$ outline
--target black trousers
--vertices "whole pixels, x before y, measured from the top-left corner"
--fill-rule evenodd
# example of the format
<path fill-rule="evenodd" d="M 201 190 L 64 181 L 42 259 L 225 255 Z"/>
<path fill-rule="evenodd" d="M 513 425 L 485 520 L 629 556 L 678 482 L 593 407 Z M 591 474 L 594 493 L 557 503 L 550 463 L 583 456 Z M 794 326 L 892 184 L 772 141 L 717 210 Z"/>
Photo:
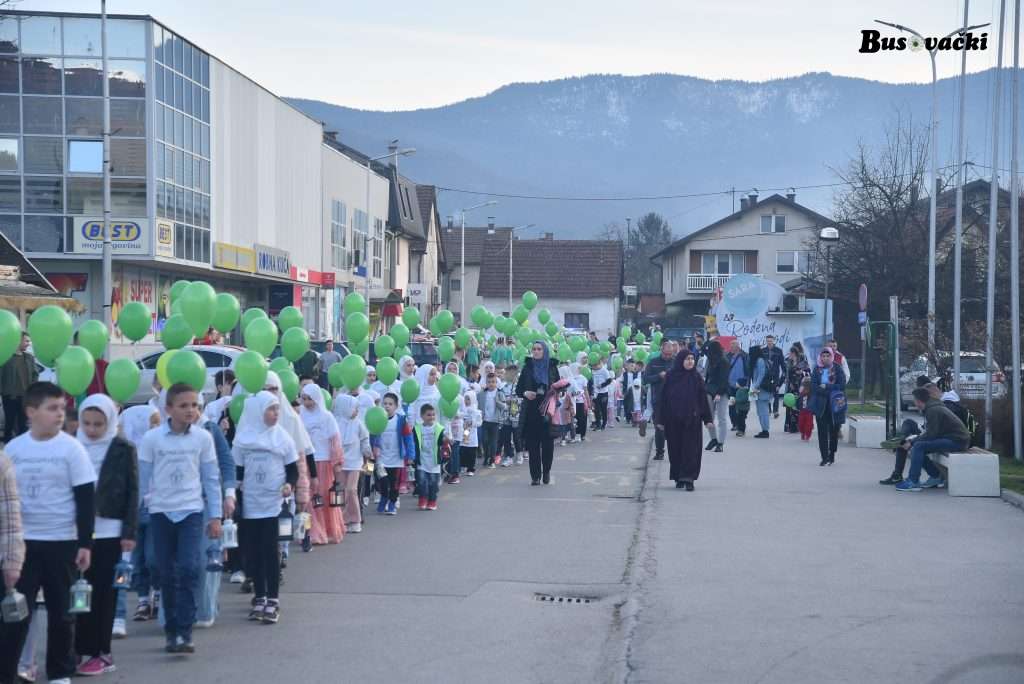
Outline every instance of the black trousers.
<path fill-rule="evenodd" d="M 529 466 L 532 480 L 540 480 L 544 474 L 549 474 L 553 463 L 554 441 L 545 425 L 535 428 L 527 428 L 524 432 L 527 450 L 529 454 Z"/>
<path fill-rule="evenodd" d="M 92 657 L 111 653 L 111 636 L 117 597 L 117 592 L 113 587 L 114 572 L 121 553 L 120 538 L 94 540 L 90 567 L 84 576 L 93 587 L 91 612 L 77 615 L 75 633 L 75 650 L 79 656 Z"/>
<path fill-rule="evenodd" d="M 576 429 L 576 433 L 581 439 L 585 438 L 588 425 L 588 414 L 585 403 L 575 403 Z"/>
<path fill-rule="evenodd" d="M 904 472 L 909 453 L 909 450 L 898 446 L 895 450 L 895 461 L 893 473 L 902 477 Z"/>
<path fill-rule="evenodd" d="M 482 442 L 481 446 L 483 451 L 484 465 L 488 465 L 493 461 L 495 456 L 498 452 L 498 437 L 500 425 L 496 422 L 484 421 L 481 430 L 481 438 Z"/>
<path fill-rule="evenodd" d="M 249 545 L 247 556 L 252 573 L 254 597 L 259 598 L 277 599 L 279 594 L 280 564 L 280 554 L 278 540 L 278 525 L 277 516 L 268 518 L 246 519 L 243 525 L 249 529 L 247 537 Z"/>
<path fill-rule="evenodd" d="M 738 432 L 742 432 L 745 433 L 746 429 L 746 423 L 749 409 L 738 411 L 735 410 L 735 406 L 730 406 L 730 411 L 735 412 L 734 425 Z"/>
<path fill-rule="evenodd" d="M 17 590 L 24 595 L 31 606 L 41 587 L 47 609 L 47 636 L 46 673 L 49 680 L 72 677 L 76 668 L 74 647 L 75 617 L 69 613 L 69 589 L 77 572 L 75 565 L 78 543 L 74 541 L 36 541 L 28 540 L 22 574 L 16 586 Z M 26 639 L 30 623 L 37 611 L 32 610 L 28 619 L 13 624 L 0 621 L 0 682 L 14 682 L 19 658 Z"/>
<path fill-rule="evenodd" d="M 601 393 L 596 395 L 594 402 L 595 425 L 597 429 L 602 429 L 606 427 L 608 415 L 608 393 Z"/>
<path fill-rule="evenodd" d="M 399 495 L 399 483 L 401 467 L 386 468 L 387 475 L 383 478 L 378 479 L 379 492 L 382 497 L 386 498 L 391 502 L 397 502 Z"/>
<path fill-rule="evenodd" d="M 478 447 L 468 447 L 463 444 L 460 448 L 460 466 L 466 468 L 467 472 L 471 472 L 475 473 L 476 467 L 476 462 L 478 454 Z"/>
<path fill-rule="evenodd" d="M 819 448 L 822 460 L 827 460 L 834 459 L 838 444 L 838 427 L 840 426 L 835 425 L 831 411 L 827 411 L 821 416 L 816 416 Z"/>
<path fill-rule="evenodd" d="M 500 425 L 497 454 L 501 456 L 504 461 L 514 458 L 516 453 L 514 433 L 516 429 L 513 425 Z"/>
<path fill-rule="evenodd" d="M 4 441 L 7 442 L 17 436 L 19 436 L 27 430 L 27 420 L 23 408 L 23 401 L 21 397 L 3 396 L 2 399 L 5 423 L 4 432 Z"/>

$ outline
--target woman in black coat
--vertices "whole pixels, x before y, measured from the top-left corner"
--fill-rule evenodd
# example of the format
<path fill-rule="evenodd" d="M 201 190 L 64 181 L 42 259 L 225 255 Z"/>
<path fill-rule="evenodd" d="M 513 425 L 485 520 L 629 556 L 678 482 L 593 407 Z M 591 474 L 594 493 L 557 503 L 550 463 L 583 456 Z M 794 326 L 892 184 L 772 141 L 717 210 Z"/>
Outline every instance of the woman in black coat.
<path fill-rule="evenodd" d="M 664 429 L 670 461 L 670 479 L 675 480 L 677 488 L 692 491 L 700 473 L 702 453 L 701 446 L 701 425 L 713 425 L 704 382 L 695 368 L 694 353 L 684 350 L 677 355 L 672 368 L 666 376 L 665 385 L 660 396 L 659 427 Z"/>
<path fill-rule="evenodd" d="M 729 427 L 729 364 L 725 357 L 723 348 L 718 340 L 711 340 L 703 348 L 708 360 L 705 385 L 712 418 L 717 421 L 717 435 L 714 424 L 707 427 L 710 440 L 704 449 L 722 452 Z"/>
<path fill-rule="evenodd" d="M 528 451 L 532 485 L 550 484 L 550 472 L 553 460 L 554 440 L 547 417 L 541 414 L 541 405 L 549 387 L 559 380 L 559 376 L 556 363 L 551 359 L 548 347 L 544 342 L 536 341 L 531 348 L 531 357 L 526 359 L 516 386 L 516 394 L 523 399 L 520 415 L 522 433 Z"/>

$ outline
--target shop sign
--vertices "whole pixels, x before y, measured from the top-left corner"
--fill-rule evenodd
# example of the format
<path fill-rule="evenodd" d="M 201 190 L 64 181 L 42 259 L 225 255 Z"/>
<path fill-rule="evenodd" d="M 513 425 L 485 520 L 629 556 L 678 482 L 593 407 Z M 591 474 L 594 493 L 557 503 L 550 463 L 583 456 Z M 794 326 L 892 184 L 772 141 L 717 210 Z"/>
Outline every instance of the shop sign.
<path fill-rule="evenodd" d="M 334 288 L 336 284 L 336 274 L 332 271 L 328 272 L 322 272 L 321 283 L 325 288 Z"/>
<path fill-rule="evenodd" d="M 310 273 L 308 269 L 300 267 L 295 267 L 295 279 L 300 282 L 306 283 L 310 283 Z"/>
<path fill-rule="evenodd" d="M 172 222 L 161 220 L 156 221 L 156 232 L 155 255 L 161 257 L 174 258 L 174 230 Z"/>
<path fill-rule="evenodd" d="M 248 273 L 253 273 L 256 269 L 256 250 L 221 242 L 214 242 L 213 262 L 215 267 L 223 269 Z"/>
<path fill-rule="evenodd" d="M 111 251 L 116 254 L 150 254 L 150 244 L 149 223 L 147 219 L 110 220 Z M 73 231 L 72 252 L 82 254 L 101 254 L 103 249 L 103 219 L 74 218 Z"/>
<path fill-rule="evenodd" d="M 291 274 L 291 270 L 290 255 L 287 251 L 259 244 L 254 245 L 256 256 L 255 272 L 260 274 L 285 278 L 289 278 Z"/>
<path fill-rule="evenodd" d="M 426 304 L 427 285 L 418 283 L 408 283 L 408 300 L 410 305 L 419 305 Z"/>

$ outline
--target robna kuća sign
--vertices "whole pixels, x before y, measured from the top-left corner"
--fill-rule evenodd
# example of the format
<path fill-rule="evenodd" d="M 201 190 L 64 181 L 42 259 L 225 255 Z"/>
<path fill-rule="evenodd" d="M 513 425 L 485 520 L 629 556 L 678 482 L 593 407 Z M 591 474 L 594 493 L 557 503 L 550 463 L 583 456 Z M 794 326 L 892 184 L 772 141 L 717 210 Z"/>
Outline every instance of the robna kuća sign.
<path fill-rule="evenodd" d="M 287 251 L 276 248 L 258 244 L 254 244 L 254 249 L 256 253 L 256 272 L 260 274 L 286 278 L 290 278 L 291 270 L 290 255 Z"/>

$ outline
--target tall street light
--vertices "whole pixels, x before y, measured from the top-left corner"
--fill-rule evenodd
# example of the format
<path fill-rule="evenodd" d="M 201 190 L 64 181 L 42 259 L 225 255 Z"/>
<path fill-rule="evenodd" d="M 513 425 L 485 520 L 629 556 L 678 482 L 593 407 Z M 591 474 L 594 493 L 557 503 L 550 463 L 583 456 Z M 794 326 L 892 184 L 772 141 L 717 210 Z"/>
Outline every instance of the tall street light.
<path fill-rule="evenodd" d="M 935 351 L 936 287 L 936 229 L 937 175 L 937 110 L 938 106 L 936 60 L 937 48 L 942 39 L 989 25 L 963 26 L 947 34 L 935 42 L 935 46 L 927 51 L 931 61 L 932 81 L 931 87 L 932 99 L 930 141 L 931 175 L 929 218 L 929 243 L 928 252 L 929 264 L 927 317 L 928 343 L 931 350 Z M 875 19 L 875 22 L 916 36 L 924 47 L 926 39 L 921 33 L 904 25 Z"/>
<path fill-rule="evenodd" d="M 490 200 L 461 210 L 461 243 L 460 266 L 460 325 L 465 325 L 466 318 L 465 311 L 465 240 L 466 216 L 467 212 L 481 208 L 498 204 L 498 201 Z"/>
<path fill-rule="evenodd" d="M 508 289 L 508 311 L 510 317 L 512 312 L 513 290 L 512 264 L 513 260 L 512 254 L 513 236 L 516 231 L 529 229 L 536 225 L 531 223 L 511 228 L 509 234 L 508 252 L 509 264 Z"/>
<path fill-rule="evenodd" d="M 823 339 L 822 344 L 827 343 L 829 314 L 830 309 L 829 304 L 829 294 L 831 263 L 831 253 L 832 245 L 839 242 L 839 233 L 838 229 L 832 226 L 828 226 L 821 229 L 819 236 L 820 241 L 826 244 L 826 258 L 824 288 L 824 305 L 823 328 L 822 335 Z"/>
<path fill-rule="evenodd" d="M 397 181 L 397 157 L 402 156 L 409 156 L 416 153 L 416 148 L 408 148 L 400 149 L 394 148 L 386 154 L 371 158 L 367 158 L 366 165 L 366 186 L 365 190 L 366 234 L 365 245 L 363 250 L 364 272 L 365 313 L 369 322 L 371 313 L 370 300 L 370 286 L 372 263 L 370 256 L 370 246 L 373 241 L 373 227 L 370 220 L 371 212 L 371 169 L 372 163 L 390 157 L 394 157 L 396 170 L 396 183 Z M 366 360 L 369 361 L 369 348 L 365 353 Z"/>

